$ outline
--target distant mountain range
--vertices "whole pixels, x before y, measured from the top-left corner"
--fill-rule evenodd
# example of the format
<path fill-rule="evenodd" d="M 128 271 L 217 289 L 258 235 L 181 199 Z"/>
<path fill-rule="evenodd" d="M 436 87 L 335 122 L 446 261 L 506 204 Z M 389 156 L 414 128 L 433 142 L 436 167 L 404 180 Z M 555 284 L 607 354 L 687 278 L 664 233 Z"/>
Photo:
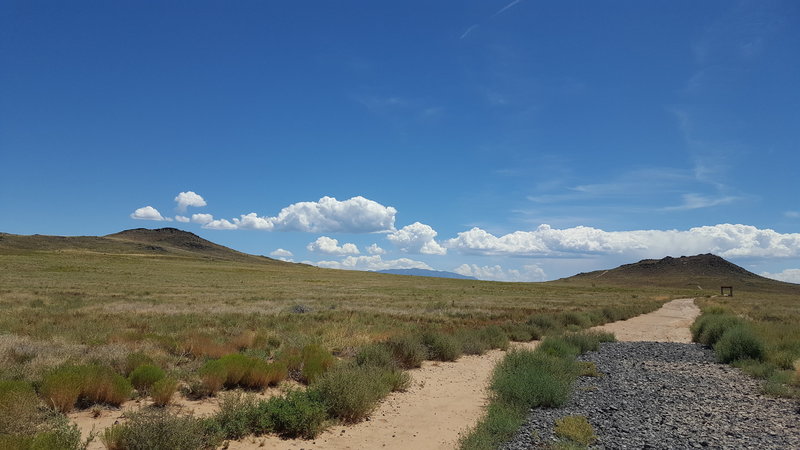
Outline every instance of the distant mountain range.
<path fill-rule="evenodd" d="M 477 280 L 477 278 L 463 275 L 451 272 L 423 269 L 391 269 L 375 271 L 379 273 L 398 275 L 421 276 L 443 278 Z"/>

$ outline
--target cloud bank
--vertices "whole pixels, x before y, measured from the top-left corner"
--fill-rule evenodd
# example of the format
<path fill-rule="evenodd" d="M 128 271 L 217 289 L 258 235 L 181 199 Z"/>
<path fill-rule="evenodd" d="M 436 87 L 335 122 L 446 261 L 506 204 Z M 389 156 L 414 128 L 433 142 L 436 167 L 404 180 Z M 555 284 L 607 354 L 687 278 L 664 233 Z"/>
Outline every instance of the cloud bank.
<path fill-rule="evenodd" d="M 644 258 L 658 258 L 668 255 L 689 255 L 703 253 L 713 253 L 725 258 L 787 258 L 800 257 L 800 233 L 779 233 L 770 229 L 759 229 L 753 226 L 737 224 L 720 224 L 712 226 L 695 227 L 685 231 L 673 230 L 659 230 L 609 231 L 583 226 L 556 230 L 548 225 L 542 225 L 533 231 L 518 231 L 498 237 L 477 227 L 458 234 L 456 238 L 445 241 L 444 246 L 464 253 L 486 255 L 552 257 L 602 255 L 622 255 Z"/>
<path fill-rule="evenodd" d="M 800 269 L 786 269 L 781 272 L 777 273 L 764 272 L 759 275 L 773 279 L 786 282 L 800 284 Z"/>
<path fill-rule="evenodd" d="M 239 218 L 214 220 L 205 224 L 204 228 L 219 229 L 248 229 L 268 231 L 293 231 L 317 233 L 365 233 L 393 231 L 397 210 L 360 196 L 343 201 L 327 196 L 316 202 L 299 202 L 283 208 L 278 215 L 273 217 L 259 216 L 255 213 L 243 214 Z"/>
<path fill-rule="evenodd" d="M 433 270 L 430 266 L 423 262 L 406 258 L 402 258 L 391 260 L 383 260 L 380 255 L 374 255 L 372 256 L 349 256 L 340 261 L 320 261 L 311 264 L 326 268 L 357 270 L 369 270 L 373 271 L 391 269 L 405 269 L 418 268 L 422 269 Z"/>
<path fill-rule="evenodd" d="M 454 270 L 454 272 L 465 276 L 471 276 L 483 280 L 521 282 L 542 281 L 546 280 L 546 274 L 538 265 L 527 265 L 523 266 L 522 270 L 512 269 L 504 270 L 500 265 L 490 266 L 480 266 L 473 264 L 463 264 Z"/>

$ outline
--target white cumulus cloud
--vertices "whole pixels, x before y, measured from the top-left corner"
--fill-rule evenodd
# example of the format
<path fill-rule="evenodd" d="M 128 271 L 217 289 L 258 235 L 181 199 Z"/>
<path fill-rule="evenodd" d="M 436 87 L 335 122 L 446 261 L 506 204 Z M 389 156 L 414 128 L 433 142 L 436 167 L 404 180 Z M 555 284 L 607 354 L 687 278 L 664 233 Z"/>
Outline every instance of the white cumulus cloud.
<path fill-rule="evenodd" d="M 764 272 L 759 275 L 773 279 L 786 282 L 800 284 L 800 269 L 786 269 L 781 272 L 775 273 Z"/>
<path fill-rule="evenodd" d="M 471 276 L 483 280 L 518 282 L 545 281 L 546 277 L 545 273 L 538 265 L 526 265 L 519 269 L 503 269 L 500 265 L 488 266 L 480 266 L 473 264 L 463 264 L 454 270 L 454 272 L 465 276 Z"/>
<path fill-rule="evenodd" d="M 213 215 L 211 214 L 193 214 L 191 217 L 191 221 L 195 223 L 198 223 L 204 225 L 214 221 Z"/>
<path fill-rule="evenodd" d="M 320 267 L 353 270 L 368 270 L 405 269 L 418 268 L 422 269 L 433 270 L 430 266 L 423 262 L 406 258 L 402 258 L 390 260 L 383 260 L 380 255 L 373 255 L 371 256 L 349 256 L 340 261 L 319 261 L 313 264 Z"/>
<path fill-rule="evenodd" d="M 373 243 L 366 249 L 369 254 L 374 255 L 381 255 L 386 253 L 386 251 L 375 243 Z"/>
<path fill-rule="evenodd" d="M 292 252 L 288 250 L 282 248 L 278 248 L 270 253 L 270 256 L 277 259 L 289 262 L 292 262 L 291 258 L 294 256 Z"/>
<path fill-rule="evenodd" d="M 182 192 L 177 195 L 174 200 L 177 204 L 178 210 L 182 212 L 186 210 L 188 206 L 197 207 L 202 207 L 207 205 L 206 201 L 198 194 L 192 191 L 188 191 L 186 192 Z"/>
<path fill-rule="evenodd" d="M 149 205 L 136 209 L 130 216 L 131 218 L 139 220 L 166 221 L 167 220 L 161 214 L 158 210 Z"/>
<path fill-rule="evenodd" d="M 360 196 L 343 201 L 327 196 L 322 198 L 317 202 L 301 202 L 290 205 L 284 208 L 275 217 L 261 216 L 254 212 L 229 220 L 223 219 L 227 229 L 252 229 L 268 231 L 296 231 L 318 233 L 326 232 L 337 233 L 362 233 L 385 232 L 394 230 L 395 217 L 397 210 Z"/>
<path fill-rule="evenodd" d="M 180 215 L 176 215 L 175 218 L 175 219 L 177 222 L 186 223 L 190 222 L 192 220 L 188 217 Z"/>
<path fill-rule="evenodd" d="M 216 219 L 218 220 L 213 220 L 202 225 L 202 228 L 212 229 L 219 230 L 233 230 L 238 228 L 234 223 L 232 223 L 225 219 Z"/>
<path fill-rule="evenodd" d="M 725 258 L 781 258 L 800 257 L 800 233 L 779 233 L 770 229 L 759 229 L 753 226 L 737 224 L 717 224 L 719 225 L 698 227 L 687 230 L 658 230 L 606 231 L 590 227 L 579 226 L 574 228 L 556 229 L 544 224 L 532 231 L 518 231 L 498 237 L 479 228 L 475 228 L 458 234 L 456 238 L 446 240 L 445 246 L 466 253 L 490 255 L 504 255 L 549 257 L 611 254 L 647 258 L 658 258 L 668 255 L 676 256 L 704 253 L 713 253 Z"/>
<path fill-rule="evenodd" d="M 320 236 L 316 241 L 309 243 L 306 247 L 309 251 L 337 255 L 358 255 L 360 252 L 355 244 L 350 243 L 346 243 L 340 246 L 338 240 L 325 236 Z"/>
<path fill-rule="evenodd" d="M 431 226 L 416 222 L 388 235 L 387 238 L 403 252 L 414 253 L 442 255 L 446 254 L 447 250 L 434 240 L 438 233 Z"/>

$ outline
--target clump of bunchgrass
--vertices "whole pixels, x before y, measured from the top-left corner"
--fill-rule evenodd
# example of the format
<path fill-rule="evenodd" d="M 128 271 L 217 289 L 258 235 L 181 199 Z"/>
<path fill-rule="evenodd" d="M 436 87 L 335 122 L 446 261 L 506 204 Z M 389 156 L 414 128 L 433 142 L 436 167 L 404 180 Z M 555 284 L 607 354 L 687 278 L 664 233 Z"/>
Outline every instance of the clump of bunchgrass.
<path fill-rule="evenodd" d="M 694 322 L 690 328 L 693 340 L 707 346 L 713 347 L 727 330 L 744 324 L 744 320 L 731 314 L 725 313 L 706 313 L 701 316 Z"/>
<path fill-rule="evenodd" d="M 171 403 L 173 396 L 177 390 L 179 384 L 177 379 L 167 376 L 155 382 L 150 388 L 150 394 L 154 405 L 158 407 L 164 407 Z"/>
<path fill-rule="evenodd" d="M 108 404 L 116 407 L 130 398 L 132 387 L 128 380 L 107 367 L 91 365 L 75 366 L 71 364 L 54 369 L 43 378 L 40 390 L 41 395 L 45 402 L 63 412 L 68 412 L 77 405 L 84 407 L 96 404 Z"/>
<path fill-rule="evenodd" d="M 274 397 L 264 402 L 258 403 L 256 415 L 256 423 L 260 432 L 274 432 L 285 438 L 294 438 L 301 437 L 307 439 L 311 439 L 317 436 L 324 428 L 324 424 L 328 417 L 326 404 L 322 401 L 319 393 L 313 390 L 307 391 L 293 390 L 280 397 Z"/>
<path fill-rule="evenodd" d="M 145 393 L 149 392 L 152 385 L 156 382 L 164 378 L 165 372 L 161 368 L 151 364 L 142 364 L 131 372 L 128 378 L 132 385 L 141 393 Z"/>
<path fill-rule="evenodd" d="M 499 401 L 527 408 L 534 407 L 558 407 L 568 400 L 571 390 L 572 383 L 581 371 L 578 365 L 572 358 L 553 356 L 544 352 L 519 350 L 510 352 L 498 365 L 495 370 L 492 381 L 492 388 Z"/>
<path fill-rule="evenodd" d="M 0 380 L 0 435 L 7 434 L 30 434 L 35 431 L 35 427 L 40 417 L 38 408 L 39 400 L 31 384 L 23 381 Z"/>

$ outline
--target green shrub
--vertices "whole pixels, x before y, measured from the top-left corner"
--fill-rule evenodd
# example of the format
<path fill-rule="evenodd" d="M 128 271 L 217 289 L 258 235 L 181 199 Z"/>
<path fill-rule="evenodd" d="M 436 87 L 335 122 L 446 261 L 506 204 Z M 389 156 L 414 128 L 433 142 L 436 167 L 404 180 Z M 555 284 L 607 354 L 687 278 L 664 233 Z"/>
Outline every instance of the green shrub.
<path fill-rule="evenodd" d="M 496 325 L 492 325 L 482 329 L 479 333 L 482 340 L 488 344 L 489 348 L 507 350 L 509 343 L 509 338 L 505 331 L 500 327 Z"/>
<path fill-rule="evenodd" d="M 10 450 L 78 450 L 86 448 L 82 445 L 80 432 L 75 424 L 70 423 L 65 416 L 59 414 L 49 417 L 45 417 L 43 422 L 36 424 L 39 431 L 33 431 L 27 434 L 4 434 L 0 433 L 0 448 Z"/>
<path fill-rule="evenodd" d="M 205 363 L 198 372 L 201 382 L 202 391 L 211 395 L 213 395 L 223 387 L 227 379 L 227 371 L 224 365 L 218 360 L 212 360 Z"/>
<path fill-rule="evenodd" d="M 566 416 L 555 421 L 554 431 L 555 435 L 581 445 L 586 446 L 593 444 L 597 439 L 592 426 L 589 423 L 585 416 Z"/>
<path fill-rule="evenodd" d="M 552 356 L 544 352 L 519 350 L 508 353 L 495 369 L 492 381 L 492 388 L 499 401 L 518 406 L 526 409 L 532 407 L 557 407 L 567 401 L 570 395 L 572 383 L 581 371 L 578 365 L 573 359 Z"/>
<path fill-rule="evenodd" d="M 253 389 L 261 389 L 269 385 L 274 385 L 286 378 L 288 370 L 285 362 L 268 363 L 260 359 L 236 353 L 223 356 L 219 359 L 206 362 L 199 371 L 203 391 L 213 395 L 223 387 L 233 388 L 238 387 Z"/>
<path fill-rule="evenodd" d="M 566 312 L 562 314 L 562 323 L 566 326 L 574 325 L 580 328 L 586 328 L 592 325 L 591 320 L 586 313 L 580 312 L 576 312 L 572 311 L 570 312 Z"/>
<path fill-rule="evenodd" d="M 362 367 L 351 365 L 342 365 L 328 372 L 318 379 L 313 388 L 325 402 L 331 415 L 346 422 L 357 422 L 363 419 L 377 406 L 378 402 L 390 392 L 392 388 L 381 375 L 386 369 L 371 367 Z"/>
<path fill-rule="evenodd" d="M 469 329 L 459 330 L 455 337 L 461 343 L 461 353 L 468 355 L 481 355 L 490 349 L 490 345 L 483 339 L 478 330 Z"/>
<path fill-rule="evenodd" d="M 150 387 L 165 376 L 165 372 L 159 367 L 149 364 L 142 364 L 131 372 L 128 378 L 134 388 L 143 393 L 149 392 Z"/>
<path fill-rule="evenodd" d="M 324 423 L 327 418 L 326 410 L 327 408 L 320 398 L 319 394 L 315 390 L 303 391 L 298 390 L 289 392 L 281 397 L 274 397 L 265 402 L 258 403 L 255 422 L 257 432 L 274 432 L 285 438 L 293 438 L 300 437 L 311 439 L 317 436 L 324 428 Z"/>
<path fill-rule="evenodd" d="M 613 333 L 586 331 L 583 332 L 566 334 L 560 338 L 569 344 L 578 348 L 580 354 L 590 351 L 598 351 L 600 342 L 614 342 L 615 340 Z"/>
<path fill-rule="evenodd" d="M 527 342 L 542 338 L 542 332 L 540 328 L 535 325 L 520 323 L 511 323 L 503 325 L 503 328 L 511 341 L 520 342 Z"/>
<path fill-rule="evenodd" d="M 36 426 L 40 419 L 40 415 L 38 409 L 39 400 L 33 388 L 29 383 L 22 381 L 16 381 L 0 380 L 0 435 L 5 434 L 30 434 L 34 432 Z"/>
<path fill-rule="evenodd" d="M 739 325 L 727 329 L 718 340 L 714 348 L 718 360 L 724 363 L 728 363 L 739 360 L 749 359 L 762 361 L 765 356 L 764 346 L 760 339 L 748 328 L 743 325 Z"/>
<path fill-rule="evenodd" d="M 228 393 L 221 396 L 219 406 L 219 410 L 214 417 L 219 424 L 224 439 L 240 439 L 252 433 L 255 427 L 257 410 L 256 402 L 252 395 L 244 395 L 240 393 Z"/>
<path fill-rule="evenodd" d="M 42 396 L 48 404 L 63 412 L 68 412 L 77 404 L 83 407 L 95 404 L 106 404 L 117 406 L 130 398 L 132 387 L 127 379 L 115 373 L 108 367 L 91 365 L 81 366 L 75 366 L 67 365 L 54 369 L 44 376 L 40 390 Z"/>
<path fill-rule="evenodd" d="M 744 324 L 744 320 L 738 317 L 728 314 L 704 314 L 695 321 L 690 328 L 693 340 L 707 346 L 714 346 L 716 343 L 728 329 Z"/>
<path fill-rule="evenodd" d="M 501 447 L 501 445 L 512 438 L 524 421 L 525 414 L 523 410 L 507 404 L 498 402 L 494 402 L 489 405 L 486 416 L 482 418 L 473 431 L 460 439 L 459 445 L 462 450 L 494 450 Z"/>
<path fill-rule="evenodd" d="M 411 376 L 406 372 L 400 369 L 392 368 L 380 368 L 380 376 L 384 384 L 389 387 L 391 392 L 404 392 L 411 386 Z"/>
<path fill-rule="evenodd" d="M 530 318 L 527 323 L 531 325 L 535 326 L 544 332 L 549 333 L 553 331 L 561 328 L 561 324 L 551 315 L 537 315 Z"/>
<path fill-rule="evenodd" d="M 178 387 L 178 380 L 171 377 L 165 377 L 153 383 L 150 389 L 150 392 L 154 405 L 158 407 L 163 407 L 169 404 Z"/>
<path fill-rule="evenodd" d="M 361 347 L 355 357 L 355 361 L 357 365 L 361 366 L 382 367 L 391 368 L 396 366 L 392 352 L 388 345 L 383 343 L 374 343 Z"/>
<path fill-rule="evenodd" d="M 303 366 L 301 371 L 303 380 L 308 384 L 312 383 L 333 366 L 336 360 L 329 351 L 316 344 L 309 344 L 302 349 Z"/>
<path fill-rule="evenodd" d="M 541 342 L 537 348 L 537 351 L 555 357 L 574 357 L 580 354 L 580 348 L 574 344 L 568 341 L 562 336 L 552 337 L 548 336 Z"/>
<path fill-rule="evenodd" d="M 174 415 L 163 409 L 142 409 L 138 411 L 127 413 L 128 419 L 125 423 L 116 425 L 106 430 L 100 438 L 107 448 L 116 450 L 161 449 L 190 450 L 214 448 L 221 440 L 214 426 L 210 426 L 210 421 L 189 416 Z"/>
<path fill-rule="evenodd" d="M 446 361 L 454 361 L 461 355 L 461 345 L 453 336 L 438 332 L 429 330 L 422 334 L 422 341 L 427 349 L 428 357 L 433 360 Z"/>
<path fill-rule="evenodd" d="M 394 359 L 399 367 L 406 369 L 417 368 L 421 367 L 421 363 L 427 358 L 427 350 L 420 337 L 416 335 L 403 335 L 390 338 L 386 343 L 392 353 Z"/>
<path fill-rule="evenodd" d="M 124 375 L 128 376 L 137 368 L 143 365 L 155 365 L 155 364 L 152 358 L 145 354 L 140 352 L 135 352 L 127 355 L 125 359 L 124 371 Z"/>

